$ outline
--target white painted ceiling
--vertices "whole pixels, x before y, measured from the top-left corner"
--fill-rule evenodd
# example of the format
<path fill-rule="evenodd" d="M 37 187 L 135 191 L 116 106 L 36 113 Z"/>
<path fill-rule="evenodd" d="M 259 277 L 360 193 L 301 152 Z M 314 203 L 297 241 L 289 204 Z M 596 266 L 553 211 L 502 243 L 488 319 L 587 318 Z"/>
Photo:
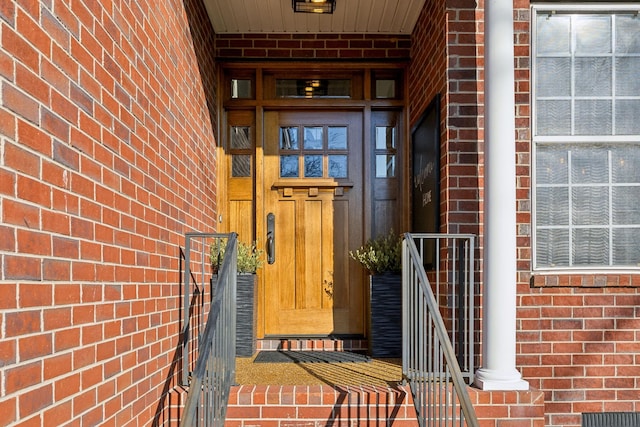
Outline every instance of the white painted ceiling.
<path fill-rule="evenodd" d="M 292 0 L 203 0 L 216 33 L 220 34 L 263 33 L 358 33 L 381 34 L 410 34 L 423 7 L 425 0 L 337 0 L 334 14 L 293 13 Z"/>

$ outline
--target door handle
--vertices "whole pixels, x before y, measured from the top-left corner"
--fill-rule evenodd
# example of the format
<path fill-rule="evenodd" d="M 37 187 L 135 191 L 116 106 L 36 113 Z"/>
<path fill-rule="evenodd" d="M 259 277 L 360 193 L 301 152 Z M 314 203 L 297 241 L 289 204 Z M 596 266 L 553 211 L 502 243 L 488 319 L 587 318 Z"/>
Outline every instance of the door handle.
<path fill-rule="evenodd" d="M 267 260 L 268 264 L 275 264 L 275 216 L 272 212 L 267 215 Z"/>

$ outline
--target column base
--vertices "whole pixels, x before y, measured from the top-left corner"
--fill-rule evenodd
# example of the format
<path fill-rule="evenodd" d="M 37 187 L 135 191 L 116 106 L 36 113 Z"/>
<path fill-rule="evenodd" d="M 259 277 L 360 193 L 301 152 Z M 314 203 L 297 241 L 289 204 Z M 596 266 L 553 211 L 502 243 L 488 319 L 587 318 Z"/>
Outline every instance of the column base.
<path fill-rule="evenodd" d="M 506 372 L 499 370 L 492 370 L 481 368 L 475 373 L 474 386 L 482 390 L 488 391 L 509 390 L 529 390 L 529 384 L 527 381 L 523 380 L 521 374 L 516 370 Z"/>

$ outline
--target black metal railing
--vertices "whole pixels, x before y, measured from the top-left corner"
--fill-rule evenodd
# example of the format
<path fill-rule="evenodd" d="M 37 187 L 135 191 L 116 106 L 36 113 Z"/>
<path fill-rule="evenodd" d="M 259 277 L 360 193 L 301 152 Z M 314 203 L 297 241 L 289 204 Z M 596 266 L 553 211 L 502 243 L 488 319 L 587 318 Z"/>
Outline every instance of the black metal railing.
<path fill-rule="evenodd" d="M 184 294 L 184 317 L 182 329 L 183 339 L 183 370 L 182 377 L 183 385 L 188 386 L 188 394 L 180 422 L 181 427 L 202 426 L 223 426 L 225 418 L 230 389 L 235 380 L 236 283 L 237 271 L 237 237 L 236 233 L 226 234 L 186 233 L 185 249 Z M 211 269 L 211 265 L 219 261 L 210 258 L 210 244 L 219 244 L 226 239 L 225 257 L 221 261 L 214 289 Z M 210 291 L 210 304 L 204 297 L 200 298 L 201 310 L 193 310 L 194 295 L 198 293 L 204 296 L 208 284 Z M 204 320 L 207 324 L 202 328 Z"/>
<path fill-rule="evenodd" d="M 464 351 L 459 346 L 457 355 L 452 342 L 451 335 L 448 331 L 438 303 L 425 269 L 425 265 L 432 271 L 435 277 L 455 277 L 458 273 L 443 273 L 441 269 L 450 270 L 444 257 L 446 253 L 437 242 L 443 235 L 407 234 L 403 242 L 403 377 L 409 384 L 412 392 L 420 426 L 456 426 L 478 427 L 478 421 L 467 390 L 467 384 L 461 370 L 459 360 Z M 468 243 L 462 246 L 467 256 L 465 264 L 473 267 L 473 236 L 463 236 Z M 473 357 L 471 357 L 470 373 L 469 382 L 473 377 Z M 459 319 L 459 313 L 455 314 L 456 310 L 452 310 L 453 314 L 449 319 Z M 472 278 L 474 269 L 470 269 L 465 275 Z M 465 271 L 466 267 L 461 270 L 456 264 L 453 271 Z M 472 281 L 467 285 L 473 290 L 473 279 L 466 279 Z M 468 307 L 470 314 L 472 318 L 473 309 Z M 442 283 L 436 283 L 436 288 L 440 287 Z M 455 237 L 449 234 L 447 238 Z M 416 245 L 418 241 L 420 251 Z"/>

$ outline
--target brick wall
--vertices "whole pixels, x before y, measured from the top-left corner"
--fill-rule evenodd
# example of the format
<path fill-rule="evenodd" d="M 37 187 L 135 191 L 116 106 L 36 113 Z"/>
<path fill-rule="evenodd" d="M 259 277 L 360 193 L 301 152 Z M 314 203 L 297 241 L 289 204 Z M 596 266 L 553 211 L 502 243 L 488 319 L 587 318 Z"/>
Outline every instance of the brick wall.
<path fill-rule="evenodd" d="M 482 15 L 477 13 L 475 0 L 450 0 L 446 2 L 435 0 L 427 0 L 412 36 L 411 62 L 409 67 L 410 119 L 411 126 L 415 125 L 433 98 L 440 94 L 442 127 L 441 142 L 441 231 L 452 233 L 479 233 L 480 208 L 479 167 L 479 146 L 483 136 L 481 132 L 481 82 L 479 82 L 481 61 L 478 57 L 480 30 Z"/>
<path fill-rule="evenodd" d="M 255 59 L 272 60 L 293 59 L 358 60 L 362 59 L 375 60 L 385 60 L 390 59 L 401 60 L 408 59 L 410 50 L 410 37 L 402 35 L 329 34 L 219 34 L 216 39 L 216 57 L 230 59 Z"/>
<path fill-rule="evenodd" d="M 171 386 L 170 368 L 176 353 L 179 319 L 179 251 L 185 230 L 212 231 L 215 216 L 214 112 L 207 107 L 215 104 L 215 66 L 207 48 L 213 41 L 213 33 L 200 1 L 73 2 L 55 0 L 44 2 L 0 2 L 0 265 L 0 425 L 150 425 L 157 412 L 162 412 L 163 393 Z"/>
<path fill-rule="evenodd" d="M 518 271 L 517 366 L 534 389 L 544 392 L 546 422 L 547 426 L 580 426 L 581 412 L 618 411 L 639 411 L 638 337 L 640 323 L 638 275 L 590 274 L 538 275 L 531 272 L 531 205 L 530 58 L 530 1 L 514 0 L 517 179 L 517 213 Z M 483 2 L 452 0 L 446 2 L 446 7 L 428 0 L 413 35 L 412 58 L 409 71 L 411 125 L 415 123 L 434 94 L 441 90 L 443 105 L 443 143 L 442 174 L 444 231 L 477 233 L 482 246 L 483 128 Z M 434 34 L 446 26 L 446 46 Z M 446 67 L 441 65 L 440 58 L 446 58 Z M 441 81 L 446 72 L 448 82 Z"/>

